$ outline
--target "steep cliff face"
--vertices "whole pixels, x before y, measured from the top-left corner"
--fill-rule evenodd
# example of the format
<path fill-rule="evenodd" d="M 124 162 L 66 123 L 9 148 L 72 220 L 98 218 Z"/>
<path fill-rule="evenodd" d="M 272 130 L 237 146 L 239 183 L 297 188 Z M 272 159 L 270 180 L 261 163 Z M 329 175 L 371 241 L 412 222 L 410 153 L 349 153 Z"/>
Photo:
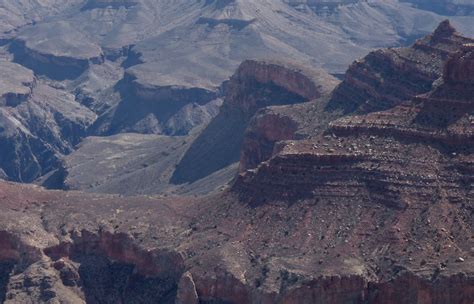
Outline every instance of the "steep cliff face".
<path fill-rule="evenodd" d="M 472 202 L 472 187 L 468 185 L 472 178 L 472 166 L 473 140 L 472 115 L 474 108 L 472 97 L 473 87 L 472 66 L 473 60 L 471 43 L 460 46 L 446 61 L 443 78 L 430 92 L 413 97 L 412 101 L 403 103 L 386 111 L 357 116 L 347 116 L 330 123 L 325 135 L 315 139 L 287 143 L 274 157 L 254 170 L 242 175 L 238 185 L 246 187 L 241 193 L 249 199 L 272 200 L 284 197 L 295 200 L 316 195 L 326 197 L 337 196 L 338 191 L 345 196 L 352 196 L 355 201 L 368 200 L 400 208 L 404 208 L 414 201 L 432 199 L 433 189 L 437 189 L 438 199 L 447 199 L 453 202 Z M 267 189 L 269 197 L 261 194 Z M 409 172 L 403 171 L 410 167 Z"/>
<path fill-rule="evenodd" d="M 245 61 L 239 68 L 226 86 L 224 101 L 220 112 L 196 140 L 184 156 L 173 175 L 172 182 L 178 184 L 195 181 L 238 161 L 245 131 L 253 115 L 260 109 L 268 106 L 299 103 L 326 95 L 339 81 L 322 70 L 307 70 L 286 64 L 278 64 L 270 62 L 252 61 Z"/>
<path fill-rule="evenodd" d="M 374 51 L 363 59 L 352 64 L 349 68 L 343 81 L 333 93 L 332 98 L 326 109 L 331 110 L 341 110 L 345 113 L 356 112 L 364 113 L 389 109 L 405 100 L 410 99 L 416 95 L 430 91 L 435 80 L 442 76 L 444 64 L 449 57 L 458 50 L 463 44 L 472 43 L 472 39 L 463 37 L 458 34 L 448 21 L 443 21 L 433 34 L 419 40 L 411 48 L 397 48 Z"/>
<path fill-rule="evenodd" d="M 98 64 L 104 62 L 104 56 L 100 47 L 92 42 L 82 33 L 78 29 L 71 26 L 65 22 L 53 22 L 39 25 L 35 27 L 26 28 L 17 35 L 10 45 L 10 52 L 14 54 L 15 61 L 33 70 L 37 74 L 45 75 L 52 79 L 59 80 L 72 79 L 76 78 L 85 71 L 93 64 Z"/>
<path fill-rule="evenodd" d="M 239 171 L 243 171 L 256 167 L 262 162 L 269 159 L 273 154 L 274 146 L 277 141 L 293 139 L 298 128 L 297 123 L 287 116 L 278 115 L 278 113 L 270 113 L 263 111 L 258 113 L 252 118 L 246 131 L 244 137 L 241 150 L 240 163 Z"/>
<path fill-rule="evenodd" d="M 183 272 L 183 264 L 182 259 L 177 253 L 140 248 L 135 244 L 131 243 L 129 237 L 125 234 L 94 233 L 84 230 L 73 236 L 73 242 L 62 243 L 57 246 L 44 248 L 44 255 L 26 264 L 23 272 L 11 276 L 6 288 L 5 303 L 32 302 L 43 303 L 54 299 L 71 303 L 79 303 L 130 302 L 137 301 L 147 303 L 155 301 L 162 303 L 174 303 L 178 280 L 176 276 Z M 11 261 L 13 267 L 19 268 L 19 262 L 27 262 L 19 258 Z"/>
<path fill-rule="evenodd" d="M 155 248 L 136 242 L 130 233 L 115 231 L 122 223 L 119 222 L 96 226 L 97 222 L 88 227 L 87 221 L 82 223 L 86 226 L 56 226 L 56 217 L 43 214 L 39 211 L 60 198 L 62 194 L 52 192 L 48 193 L 31 187 L 23 187 L 23 195 L 27 195 L 29 202 L 18 203 L 19 196 L 6 198 L 2 203 L 2 207 L 19 208 L 23 210 L 37 209 L 21 217 L 19 221 L 28 221 L 28 226 L 18 225 L 9 229 L 5 220 L 11 213 L 6 211 L 2 216 L 0 235 L 1 251 L 0 249 L 1 273 L 0 298 L 7 303 L 45 303 L 49 301 L 62 301 L 68 303 L 102 303 L 133 302 L 150 303 L 156 301 L 163 303 L 174 303 L 179 278 L 184 271 L 183 257 L 176 251 L 165 247 Z M 14 194 L 8 188 L 2 185 L 1 195 Z M 74 197 L 84 203 L 83 196 Z M 163 227 L 167 227 L 172 222 L 167 222 Z M 80 214 L 73 211 L 74 217 Z M 40 199 L 43 203 L 33 202 Z M 170 218 L 176 218 L 170 213 Z M 52 234 L 47 231 L 54 230 Z M 164 206 L 163 211 L 167 212 Z"/>
<path fill-rule="evenodd" d="M 472 203 L 474 199 L 473 176 L 474 132 L 472 117 L 473 112 L 472 44 L 462 45 L 445 60 L 444 75 L 432 85 L 433 89 L 429 93 L 419 95 L 388 110 L 355 116 L 348 116 L 332 121 L 323 135 L 310 139 L 281 142 L 271 158 L 254 169 L 241 173 L 232 190 L 243 201 L 258 209 L 286 205 L 290 208 L 301 208 L 304 203 L 312 202 L 312 212 L 319 213 L 329 212 L 341 229 L 347 221 L 352 223 L 336 233 L 347 246 L 359 249 L 362 257 L 367 257 L 364 248 L 368 242 L 383 242 L 382 237 L 389 241 L 380 261 L 374 257 L 365 279 L 353 277 L 337 287 L 342 290 L 348 284 L 353 289 L 344 293 L 354 302 L 383 303 L 444 303 L 448 302 L 469 303 L 474 296 L 472 272 L 468 270 L 472 257 Z M 307 289 L 297 288 L 289 293 L 301 301 L 338 303 L 344 300 L 339 293 L 333 298 L 323 292 L 313 293 L 318 288 L 306 282 Z M 322 255 L 318 264 L 332 269 L 339 245 L 335 244 L 324 247 L 329 261 Z M 357 206 L 365 206 L 371 210 L 364 220 L 357 213 Z M 331 242 L 331 236 L 325 233 L 317 236 L 322 243 Z M 393 213 L 384 220 L 379 217 L 381 209 Z M 300 220 L 309 226 L 312 221 L 304 217 Z M 271 278 L 271 266 L 265 278 Z M 271 218 L 276 215 L 265 214 L 264 218 Z M 317 286 L 324 285 L 323 281 L 317 280 Z M 329 223 L 321 232 L 331 228 Z"/>
<path fill-rule="evenodd" d="M 291 65 L 290 63 L 279 62 L 247 60 L 241 64 L 232 78 L 229 91 L 232 91 L 232 86 L 248 83 L 249 81 L 254 80 L 259 83 L 272 83 L 290 92 L 300 96 L 307 100 L 311 100 L 325 95 L 331 92 L 334 87 L 338 82 L 331 76 L 322 70 L 313 70 Z M 228 99 L 230 103 L 234 102 L 242 106 L 241 101 L 232 97 Z M 257 106 L 256 104 L 246 104 L 245 107 L 249 108 Z M 243 88 L 234 89 L 235 94 Z"/>

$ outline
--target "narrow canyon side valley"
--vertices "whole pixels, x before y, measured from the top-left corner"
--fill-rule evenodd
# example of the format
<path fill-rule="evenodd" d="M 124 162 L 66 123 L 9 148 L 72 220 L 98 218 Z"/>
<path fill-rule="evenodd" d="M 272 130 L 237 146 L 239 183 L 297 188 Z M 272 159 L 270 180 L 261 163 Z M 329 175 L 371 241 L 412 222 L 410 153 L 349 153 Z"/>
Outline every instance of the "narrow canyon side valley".
<path fill-rule="evenodd" d="M 159 303 L 170 304 L 340 304 L 474 304 L 474 2 L 470 0 L 173 0 L 0 0 L 0 303 L 97 304 Z"/>

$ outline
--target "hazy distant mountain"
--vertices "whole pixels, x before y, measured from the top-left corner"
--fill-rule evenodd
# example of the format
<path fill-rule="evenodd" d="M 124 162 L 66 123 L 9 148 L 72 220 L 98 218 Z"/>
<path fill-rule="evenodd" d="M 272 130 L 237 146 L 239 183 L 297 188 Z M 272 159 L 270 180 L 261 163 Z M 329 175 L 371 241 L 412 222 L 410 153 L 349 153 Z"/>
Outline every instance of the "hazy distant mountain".
<path fill-rule="evenodd" d="M 439 14 L 454 16 L 474 16 L 474 2 L 471 0 L 440 0 L 436 1 L 430 0 L 402 0 L 402 2 L 406 2 L 413 3 L 417 8 L 434 11 Z"/>

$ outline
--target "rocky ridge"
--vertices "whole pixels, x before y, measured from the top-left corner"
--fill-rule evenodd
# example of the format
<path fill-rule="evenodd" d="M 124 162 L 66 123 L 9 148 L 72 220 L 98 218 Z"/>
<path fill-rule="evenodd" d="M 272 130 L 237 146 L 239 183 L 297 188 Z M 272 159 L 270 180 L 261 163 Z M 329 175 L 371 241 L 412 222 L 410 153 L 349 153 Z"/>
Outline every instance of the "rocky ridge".
<path fill-rule="evenodd" d="M 328 110 L 341 110 L 345 113 L 378 111 L 390 108 L 416 95 L 430 91 L 435 80 L 442 76 L 444 64 L 448 57 L 457 51 L 462 45 L 470 42 L 471 40 L 460 35 L 448 21 L 443 21 L 433 34 L 419 40 L 411 48 L 394 48 L 386 50 L 376 50 L 361 60 L 357 61 L 350 66 L 344 77 L 344 81 L 333 93 L 332 99 L 328 105 Z"/>
<path fill-rule="evenodd" d="M 350 196 L 369 195 L 365 199 L 376 198 L 386 200 L 389 205 L 393 202 L 403 209 L 405 197 L 408 203 L 413 200 L 408 193 L 416 195 L 419 199 L 431 192 L 434 186 L 451 200 L 459 202 L 472 200 L 471 193 L 468 185 L 471 178 L 469 167 L 472 150 L 472 83 L 470 67 L 472 63 L 472 39 L 465 38 L 464 43 L 445 61 L 443 77 L 433 85 L 433 90 L 423 94 L 413 94 L 412 100 L 402 102 L 385 111 L 373 112 L 363 115 L 349 115 L 331 122 L 327 130 L 319 136 L 306 140 L 283 143 L 279 146 L 270 160 L 261 164 L 258 168 L 241 175 L 241 184 L 258 190 L 258 197 L 265 197 L 262 193 L 262 189 L 279 189 L 274 198 L 287 197 L 296 199 L 300 196 L 320 194 L 326 198 L 336 194 L 331 191 L 346 193 Z M 459 168 L 459 175 L 456 180 L 451 176 L 446 180 L 442 180 L 443 172 L 451 172 L 452 168 Z M 408 163 L 412 173 L 403 174 L 403 169 Z M 335 92 L 345 85 L 345 80 Z M 399 189 L 406 186 L 405 192 Z M 245 189 L 246 194 L 253 192 Z M 264 182 L 260 186 L 256 181 Z M 360 179 L 355 173 L 360 172 Z M 394 182 L 398 187 L 390 185 Z M 424 195 L 422 188 L 426 188 Z"/>
<path fill-rule="evenodd" d="M 238 162 L 245 131 L 254 114 L 260 109 L 271 105 L 294 104 L 303 102 L 327 95 L 339 82 L 333 77 L 321 70 L 313 70 L 300 68 L 286 64 L 277 64 L 270 62 L 250 60 L 241 64 L 226 86 L 224 101 L 219 113 L 195 140 L 178 165 L 170 182 L 178 184 L 193 182 L 223 168 Z M 210 154 L 213 158 L 209 159 Z"/>
<path fill-rule="evenodd" d="M 127 71 L 121 81 L 115 86 L 121 97 L 121 102 L 104 113 L 95 123 L 89 132 L 93 134 L 102 136 L 130 132 L 146 134 L 179 135 L 188 135 L 193 129 L 207 124 L 217 113 L 221 104 L 218 88 L 207 89 L 170 83 L 159 79 L 149 82 L 138 81 L 134 73 Z"/>

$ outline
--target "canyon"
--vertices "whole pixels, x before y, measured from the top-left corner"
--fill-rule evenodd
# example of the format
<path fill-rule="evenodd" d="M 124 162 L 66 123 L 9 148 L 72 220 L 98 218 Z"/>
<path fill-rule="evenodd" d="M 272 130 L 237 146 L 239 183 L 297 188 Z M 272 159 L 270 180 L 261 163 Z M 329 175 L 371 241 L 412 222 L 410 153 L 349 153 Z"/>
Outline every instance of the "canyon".
<path fill-rule="evenodd" d="M 282 303 L 375 303 L 474 304 L 474 5 L 466 0 L 333 0 L 17 0 L 0 0 L 0 303 L 172 303 L 181 304 Z"/>
<path fill-rule="evenodd" d="M 0 1 L 0 64 L 2 68 L 0 94 L 0 140 L 3 152 L 0 158 L 0 176 L 4 179 L 17 182 L 32 182 L 54 188 L 133 195 L 166 192 L 213 191 L 226 185 L 238 170 L 240 157 L 240 146 L 253 113 L 248 113 L 244 121 L 228 121 L 240 129 L 226 152 L 216 147 L 216 151 L 208 150 L 206 136 L 228 137 L 229 131 L 220 130 L 225 111 L 229 80 L 244 62 L 278 62 L 283 66 L 303 66 L 308 70 L 317 71 L 323 69 L 336 78 L 343 78 L 347 65 L 376 48 L 406 46 L 430 32 L 448 15 L 459 31 L 468 36 L 473 34 L 474 23 L 467 4 L 449 0 L 440 2 L 440 8 L 431 9 L 422 1 L 389 1 L 379 2 L 355 0 L 345 1 L 205 1 L 183 0 L 173 2 L 144 0 L 124 1 L 77 0 L 11 1 Z M 107 178 L 103 173 L 114 174 L 106 160 L 102 158 L 105 170 L 97 170 L 79 181 L 73 172 L 70 181 L 66 182 L 70 164 L 77 164 L 84 150 L 91 151 L 96 142 L 108 142 L 108 136 L 122 137 L 138 144 L 120 146 L 121 140 L 114 141 L 114 153 L 119 154 L 125 151 L 143 152 L 144 137 L 161 139 L 177 149 L 177 145 L 186 142 L 172 157 L 164 157 L 162 161 L 150 154 L 144 158 L 154 160 L 139 164 L 123 164 L 127 177 L 120 182 L 132 184 L 130 188 L 119 186 L 116 178 Z M 360 65 L 377 66 L 389 56 L 394 60 L 392 69 L 404 68 L 396 61 L 405 56 L 395 52 L 389 55 L 375 52 Z M 415 90 L 425 90 L 440 71 L 429 72 L 428 67 L 411 81 L 420 81 L 419 88 L 405 87 L 411 92 L 395 98 L 405 98 Z M 335 100 L 327 105 L 340 107 L 352 89 L 363 99 L 365 93 L 355 91 L 358 83 L 338 90 L 340 101 Z M 219 159 L 213 167 L 201 159 L 211 152 Z M 392 102 L 373 96 L 373 102 L 381 110 Z M 266 151 L 255 162 L 267 157 L 276 139 L 270 139 Z M 150 175 L 162 177 L 156 183 L 143 187 Z M 353 71 L 354 82 L 364 82 Z M 440 41 L 438 56 L 445 56 Z M 150 166 L 158 169 L 158 173 L 148 173 Z M 197 175 L 188 172 L 197 170 L 203 171 Z M 87 171 L 95 170 L 85 164 Z M 304 101 L 315 97 L 304 96 Z M 199 160 L 203 165 L 194 167 Z"/>
<path fill-rule="evenodd" d="M 354 62 L 340 80 L 320 69 L 287 62 L 246 60 L 220 89 L 221 107 L 198 131 L 191 131 L 178 142 L 163 134 L 116 134 L 111 137 L 90 137 L 63 160 L 55 176 L 49 176 L 49 183 L 80 191 L 48 190 L 40 186 L 1 181 L 0 189 L 0 301 L 7 303 L 442 303 L 471 304 L 474 300 L 474 40 L 459 33 L 449 21 L 442 21 L 433 33 L 419 39 L 412 46 L 377 50 Z M 102 173 L 96 187 L 134 188 L 129 175 L 142 174 L 141 180 L 156 180 L 160 171 L 165 182 L 143 186 L 141 196 L 83 192 L 89 188 L 94 165 Z M 56 90 L 26 71 L 12 79 L 22 84 L 17 89 L 32 96 L 7 109 L 16 111 L 41 100 L 33 97 L 45 90 Z M 88 112 L 74 111 L 75 118 L 99 113 L 87 108 Z M 195 188 L 207 188 L 207 195 L 196 195 Z M 154 152 L 167 161 L 162 163 L 151 157 Z M 225 181 L 225 187 L 216 187 L 213 180 Z M 116 176 L 111 157 L 122 172 Z M 142 153 L 131 160 L 136 145 Z M 112 175 L 112 185 L 105 180 Z"/>

